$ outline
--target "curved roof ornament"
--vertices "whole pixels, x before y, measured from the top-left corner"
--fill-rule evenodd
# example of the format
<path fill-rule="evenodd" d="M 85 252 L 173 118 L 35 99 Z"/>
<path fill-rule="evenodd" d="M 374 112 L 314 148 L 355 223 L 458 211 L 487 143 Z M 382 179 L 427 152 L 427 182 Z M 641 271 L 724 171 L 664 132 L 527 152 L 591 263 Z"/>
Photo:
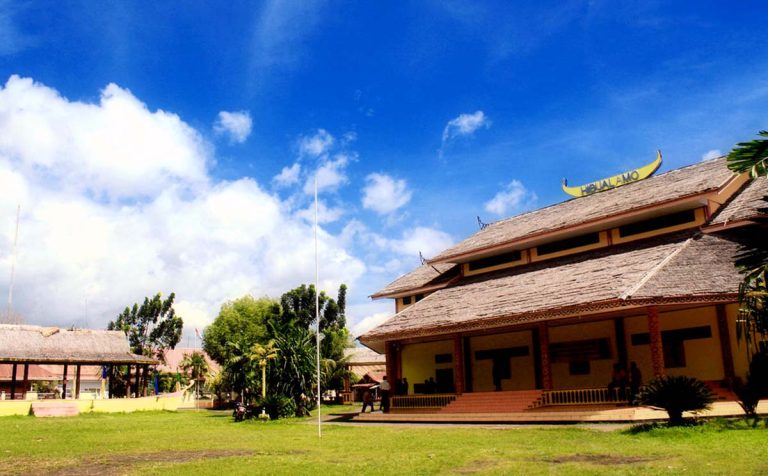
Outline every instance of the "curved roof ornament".
<path fill-rule="evenodd" d="M 657 171 L 662 163 L 662 158 L 661 151 L 658 149 L 656 158 L 654 161 L 639 168 L 607 178 L 602 179 L 580 186 L 568 186 L 567 179 L 563 179 L 562 186 L 564 192 L 575 197 L 583 197 L 641 180 L 647 178 Z"/>

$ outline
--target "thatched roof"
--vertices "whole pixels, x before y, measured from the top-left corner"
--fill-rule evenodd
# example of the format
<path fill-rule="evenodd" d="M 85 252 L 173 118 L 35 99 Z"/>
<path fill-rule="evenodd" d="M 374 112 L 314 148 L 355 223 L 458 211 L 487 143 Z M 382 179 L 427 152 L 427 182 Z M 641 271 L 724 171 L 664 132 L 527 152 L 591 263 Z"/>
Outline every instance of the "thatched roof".
<path fill-rule="evenodd" d="M 735 300 L 741 277 L 732 263 L 741 245 L 729 236 L 700 235 L 690 231 L 602 249 L 531 265 L 467 278 L 455 285 L 437 291 L 405 309 L 381 325 L 359 338 L 365 345 L 378 349 L 384 341 L 444 334 L 467 330 L 506 326 L 578 315 L 583 312 L 606 311 L 653 304 L 701 302 L 725 302 Z"/>
<path fill-rule="evenodd" d="M 51 327 L 0 324 L 0 362 L 6 363 L 10 362 L 92 364 L 157 364 L 157 360 L 131 353 L 126 336 L 121 331 L 88 330 L 82 329 L 70 330 Z"/>
<path fill-rule="evenodd" d="M 749 220 L 759 216 L 766 216 L 766 213 L 760 210 L 768 207 L 768 202 L 764 199 L 768 194 L 768 177 L 759 177 L 750 182 L 745 188 L 720 210 L 710 222 L 711 225 L 726 225 L 732 222 L 738 222 L 744 220 Z"/>
<path fill-rule="evenodd" d="M 449 248 L 430 260 L 431 263 L 442 262 L 455 262 L 462 255 L 509 243 L 538 234 L 552 232 L 663 204 L 688 197 L 696 196 L 716 190 L 735 175 L 727 168 L 725 158 L 702 162 L 671 171 L 640 181 L 589 196 L 573 199 L 494 223 L 465 240 Z"/>
<path fill-rule="evenodd" d="M 425 264 L 406 274 L 400 277 L 378 292 L 370 296 L 372 298 L 388 297 L 400 293 L 417 289 L 443 285 L 448 283 L 453 276 L 458 276 L 458 266 L 450 263 L 437 263 L 433 265 Z"/>

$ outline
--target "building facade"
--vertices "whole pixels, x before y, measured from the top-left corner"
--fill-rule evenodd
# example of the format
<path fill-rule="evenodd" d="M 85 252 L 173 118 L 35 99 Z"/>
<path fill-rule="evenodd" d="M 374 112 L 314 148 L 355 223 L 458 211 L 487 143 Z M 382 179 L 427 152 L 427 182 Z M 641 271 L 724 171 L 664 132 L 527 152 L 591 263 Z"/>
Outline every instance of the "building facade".
<path fill-rule="evenodd" d="M 738 289 L 742 278 L 734 264 L 737 255 L 768 234 L 759 219 L 765 218 L 763 196 L 768 195 L 768 181 L 731 173 L 722 158 L 678 169 L 629 184 L 560 203 L 484 226 L 478 233 L 449 248 L 372 296 L 394 300 L 396 315 L 359 338 L 363 344 L 386 355 L 387 374 L 393 379 L 407 378 L 412 384 L 410 394 L 537 390 L 546 391 L 605 388 L 616 368 L 627 369 L 633 361 L 645 379 L 663 375 L 686 375 L 727 387 L 746 374 L 748 361 L 745 344 L 737 339 Z"/>

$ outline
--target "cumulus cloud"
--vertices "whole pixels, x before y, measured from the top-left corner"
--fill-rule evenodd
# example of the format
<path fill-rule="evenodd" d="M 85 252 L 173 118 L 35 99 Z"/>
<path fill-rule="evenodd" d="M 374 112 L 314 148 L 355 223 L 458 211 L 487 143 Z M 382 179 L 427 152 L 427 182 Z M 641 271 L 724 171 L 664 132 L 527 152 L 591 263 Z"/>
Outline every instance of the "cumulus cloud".
<path fill-rule="evenodd" d="M 394 315 L 394 311 L 384 311 L 382 312 L 378 312 L 364 317 L 357 322 L 350 330 L 353 337 L 356 338 L 361 335 L 386 321 Z"/>
<path fill-rule="evenodd" d="M 362 203 L 364 208 L 373 210 L 381 215 L 389 214 L 406 205 L 411 200 L 412 192 L 408 190 L 406 181 L 402 179 L 396 179 L 384 174 L 374 173 L 366 176 L 366 185 L 363 190 L 363 196 Z"/>
<path fill-rule="evenodd" d="M 534 192 L 528 191 L 520 181 L 516 180 L 512 180 L 503 190 L 498 192 L 492 199 L 485 203 L 484 207 L 486 211 L 500 216 L 509 214 L 533 206 L 538 198 Z"/>
<path fill-rule="evenodd" d="M 220 134 L 228 136 L 232 142 L 243 143 L 251 133 L 252 127 L 252 119 L 249 112 L 245 111 L 234 112 L 220 111 L 214 125 L 214 131 Z"/>
<path fill-rule="evenodd" d="M 301 156 L 320 157 L 326 154 L 334 144 L 335 140 L 333 136 L 324 129 L 318 129 L 316 133 L 310 136 L 305 136 L 300 139 L 299 144 L 299 151 Z"/>
<path fill-rule="evenodd" d="M 475 131 L 481 128 L 488 128 L 492 125 L 490 119 L 485 115 L 483 111 L 479 110 L 473 113 L 464 113 L 453 119 L 448 122 L 443 131 L 442 140 L 444 143 L 456 137 L 472 135 Z"/>
<path fill-rule="evenodd" d="M 723 154 L 720 150 L 716 149 L 712 149 L 703 154 L 701 158 L 702 161 L 712 160 L 723 156 Z"/>
<path fill-rule="evenodd" d="M 280 174 L 279 174 L 273 178 L 273 182 L 279 187 L 285 187 L 293 185 L 299 182 L 301 167 L 299 163 L 294 163 L 292 166 L 288 167 L 287 166 L 282 169 Z"/>
<path fill-rule="evenodd" d="M 314 194 L 314 187 L 315 175 L 317 178 L 317 185 L 318 193 L 329 191 L 335 191 L 340 187 L 349 182 L 346 172 L 346 168 L 350 161 L 350 156 L 346 154 L 338 154 L 332 159 L 322 161 L 314 174 L 307 178 L 304 187 L 304 193 L 310 195 Z"/>
<path fill-rule="evenodd" d="M 70 101 L 51 88 L 13 75 L 0 90 L 0 261 L 0 269 L 9 269 L 17 203 L 22 209 L 13 307 L 31 323 L 53 325 L 83 325 L 84 301 L 88 302 L 88 325 L 102 328 L 125 307 L 159 291 L 176 292 L 179 312 L 188 324 L 200 328 L 211 321 L 224 301 L 247 294 L 275 296 L 314 277 L 312 227 L 291 204 L 266 191 L 252 178 L 217 182 L 208 171 L 214 148 L 175 114 L 151 110 L 128 91 L 113 84 L 106 87 L 97 103 Z M 353 286 L 366 270 L 364 264 L 341 247 L 342 239 L 320 228 L 318 252 L 324 265 L 321 288 L 333 290 L 343 281 Z M 0 289 L 7 289 L 9 275 L 0 274 Z"/>

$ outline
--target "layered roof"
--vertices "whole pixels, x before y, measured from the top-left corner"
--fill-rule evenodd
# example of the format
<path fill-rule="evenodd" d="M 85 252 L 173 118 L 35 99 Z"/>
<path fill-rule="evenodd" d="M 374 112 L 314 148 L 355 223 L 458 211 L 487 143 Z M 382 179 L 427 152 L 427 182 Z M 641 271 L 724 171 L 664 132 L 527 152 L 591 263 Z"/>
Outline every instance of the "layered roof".
<path fill-rule="evenodd" d="M 467 278 L 456 285 L 439 290 L 403 310 L 388 321 L 359 338 L 366 345 L 377 347 L 386 340 L 445 334 L 458 331 L 505 326 L 575 315 L 582 313 L 656 304 L 728 300 L 736 298 L 741 277 L 732 263 L 740 247 L 739 242 L 726 236 L 703 235 L 687 232 L 611 247 L 531 265 Z"/>
<path fill-rule="evenodd" d="M 462 255 L 500 246 L 540 234 L 552 232 L 605 219 L 619 214 L 623 214 L 714 191 L 718 189 L 735 175 L 728 169 L 724 157 L 677 169 L 640 181 L 584 197 L 573 199 L 494 223 L 465 240 L 444 251 L 430 260 L 431 263 L 444 262 L 457 262 Z"/>
<path fill-rule="evenodd" d="M 119 331 L 90 330 L 82 329 L 70 330 L 51 327 L 0 324 L 0 362 L 70 363 L 89 364 L 157 364 L 154 359 L 131 353 L 126 335 Z"/>

